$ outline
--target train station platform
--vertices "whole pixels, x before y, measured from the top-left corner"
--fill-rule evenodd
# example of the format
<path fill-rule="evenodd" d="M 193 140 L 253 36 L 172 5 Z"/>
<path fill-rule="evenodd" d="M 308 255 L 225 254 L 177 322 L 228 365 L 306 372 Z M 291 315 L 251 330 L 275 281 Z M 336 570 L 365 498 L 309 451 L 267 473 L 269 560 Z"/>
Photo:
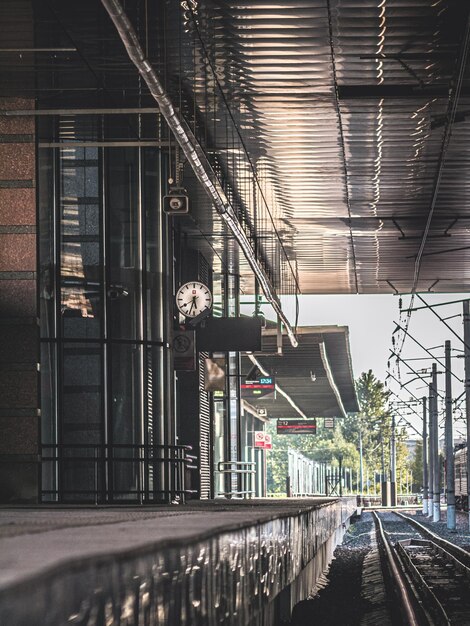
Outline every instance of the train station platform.
<path fill-rule="evenodd" d="M 100 624 L 193 625 L 200 624 L 273 625 L 287 622 L 293 606 L 308 595 L 330 560 L 335 546 L 341 539 L 356 508 L 355 498 L 320 498 L 304 499 L 267 499 L 248 501 L 201 501 L 182 506 L 145 508 L 127 507 L 0 507 L 0 623 L 18 626 L 78 624 L 90 626 Z"/>

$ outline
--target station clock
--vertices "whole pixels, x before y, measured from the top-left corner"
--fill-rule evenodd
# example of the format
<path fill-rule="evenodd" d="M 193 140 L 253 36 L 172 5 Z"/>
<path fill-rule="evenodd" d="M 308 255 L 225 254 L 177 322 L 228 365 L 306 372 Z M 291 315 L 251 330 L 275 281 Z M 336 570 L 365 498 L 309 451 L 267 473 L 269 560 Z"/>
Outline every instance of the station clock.
<path fill-rule="evenodd" d="M 176 305 L 181 314 L 189 318 L 193 318 L 199 315 L 204 311 L 211 308 L 212 304 L 212 295 L 210 289 L 203 283 L 199 281 L 191 281 L 181 285 L 176 294 Z"/>

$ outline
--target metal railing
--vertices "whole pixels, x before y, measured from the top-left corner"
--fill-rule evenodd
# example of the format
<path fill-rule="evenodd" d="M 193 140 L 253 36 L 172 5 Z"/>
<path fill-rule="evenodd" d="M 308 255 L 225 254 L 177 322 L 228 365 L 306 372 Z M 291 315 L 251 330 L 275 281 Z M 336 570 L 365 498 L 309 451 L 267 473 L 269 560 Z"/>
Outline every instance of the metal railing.
<path fill-rule="evenodd" d="M 41 490 L 43 502 L 91 502 L 95 504 L 114 503 L 184 503 L 187 496 L 194 492 L 187 488 L 189 472 L 197 468 L 195 456 L 189 454 L 191 447 L 178 445 L 119 444 L 45 444 L 41 445 L 42 477 L 42 486 Z"/>
<path fill-rule="evenodd" d="M 250 462 L 232 461 L 224 462 L 222 461 L 218 463 L 218 473 L 229 476 L 229 484 L 233 486 L 230 490 L 218 493 L 219 496 L 224 496 L 228 498 L 250 498 L 256 495 L 254 484 L 254 478 L 256 474 L 256 462 Z"/>

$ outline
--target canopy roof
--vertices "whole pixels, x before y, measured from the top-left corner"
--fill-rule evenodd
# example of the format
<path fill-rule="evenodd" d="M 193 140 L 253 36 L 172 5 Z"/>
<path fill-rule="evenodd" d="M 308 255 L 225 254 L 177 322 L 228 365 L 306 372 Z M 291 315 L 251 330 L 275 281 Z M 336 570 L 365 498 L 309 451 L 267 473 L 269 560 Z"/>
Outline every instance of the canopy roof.
<path fill-rule="evenodd" d="M 298 327 L 299 346 L 293 349 L 286 335 L 282 336 L 282 355 L 277 355 L 277 337 L 276 330 L 266 330 L 263 336 L 263 353 L 257 353 L 252 357 L 246 354 L 243 358 L 243 370 L 247 375 L 256 363 L 262 372 L 274 376 L 279 391 L 256 401 L 248 401 L 256 408 L 266 408 L 269 417 L 278 418 L 345 417 L 347 413 L 359 411 L 355 389 L 349 345 L 349 327 L 337 326 Z"/>

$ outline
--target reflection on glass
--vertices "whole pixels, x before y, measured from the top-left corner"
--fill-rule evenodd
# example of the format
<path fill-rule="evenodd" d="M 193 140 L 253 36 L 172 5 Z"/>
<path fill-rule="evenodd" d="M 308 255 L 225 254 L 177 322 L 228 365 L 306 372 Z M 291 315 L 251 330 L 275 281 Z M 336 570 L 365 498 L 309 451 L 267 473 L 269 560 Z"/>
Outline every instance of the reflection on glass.
<path fill-rule="evenodd" d="M 100 241 L 100 218 L 98 189 L 99 177 L 97 148 L 76 148 L 62 149 L 61 154 L 61 177 L 60 200 L 61 224 L 61 307 L 64 336 L 73 338 L 98 337 L 100 333 L 101 302 Z"/>
<path fill-rule="evenodd" d="M 116 147 L 104 148 L 72 146 L 40 151 L 40 278 L 42 357 L 42 443 L 55 446 L 47 450 L 47 455 L 58 459 L 43 463 L 43 489 L 54 493 L 44 499 L 68 502 L 141 501 L 144 488 L 149 493 L 162 487 L 161 467 L 144 461 L 144 444 L 162 443 L 163 437 L 163 346 L 148 345 L 147 341 L 164 341 L 161 314 L 162 268 L 159 157 L 157 150 Z M 100 140 L 96 118 L 67 116 L 58 119 L 58 138 L 68 143 Z M 111 119 L 105 122 L 107 132 L 117 132 L 126 121 L 122 119 L 113 131 Z M 142 282 L 143 267 L 145 271 L 145 293 Z"/>
<path fill-rule="evenodd" d="M 54 249 L 55 238 L 54 167 L 53 150 L 39 149 L 38 199 L 39 209 L 39 286 L 40 308 L 40 330 L 42 338 L 49 338 L 55 336 L 55 319 L 54 284 L 55 278 L 53 269 L 55 264 Z"/>

